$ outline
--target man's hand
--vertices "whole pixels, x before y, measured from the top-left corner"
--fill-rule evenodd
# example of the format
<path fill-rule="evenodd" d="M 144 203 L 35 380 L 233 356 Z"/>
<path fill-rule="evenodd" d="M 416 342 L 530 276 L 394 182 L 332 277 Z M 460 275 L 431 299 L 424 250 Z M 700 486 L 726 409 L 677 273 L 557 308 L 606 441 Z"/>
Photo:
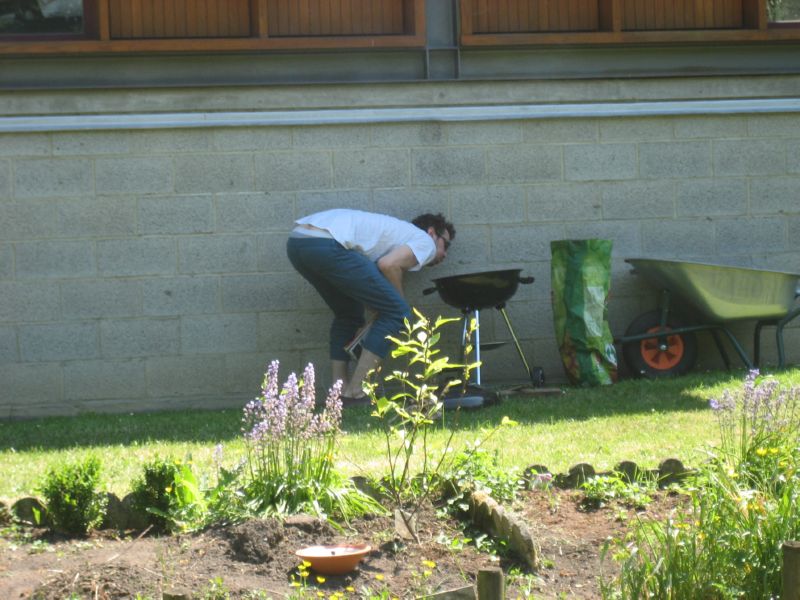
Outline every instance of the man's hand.
<path fill-rule="evenodd" d="M 395 248 L 377 261 L 378 268 L 389 281 L 398 291 L 404 298 L 403 285 L 403 274 L 418 264 L 416 257 L 409 246 L 402 245 Z"/>

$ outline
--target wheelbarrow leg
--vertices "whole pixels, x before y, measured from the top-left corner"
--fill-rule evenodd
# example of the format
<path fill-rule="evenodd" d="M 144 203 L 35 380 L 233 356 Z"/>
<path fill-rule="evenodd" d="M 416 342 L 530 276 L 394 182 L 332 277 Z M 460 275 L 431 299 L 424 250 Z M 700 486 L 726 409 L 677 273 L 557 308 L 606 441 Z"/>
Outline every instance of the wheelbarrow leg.
<path fill-rule="evenodd" d="M 760 349 L 761 333 L 763 326 L 775 324 L 775 322 L 771 320 L 767 321 L 763 320 L 758 320 L 755 326 L 754 335 L 754 343 L 753 362 L 755 367 L 759 369 L 760 363 Z M 781 354 L 781 348 L 782 342 L 779 335 L 778 347 L 779 355 Z"/>
<path fill-rule="evenodd" d="M 781 369 L 785 367 L 785 353 L 783 337 L 783 328 L 790 322 L 798 316 L 800 316 L 800 307 L 799 307 L 789 313 L 777 323 L 776 332 L 776 337 L 779 359 L 778 365 Z"/>
<path fill-rule="evenodd" d="M 754 367 L 752 363 L 736 338 L 726 327 L 720 325 L 719 327 L 727 337 L 731 343 L 745 366 L 748 370 L 752 370 Z"/>
<path fill-rule="evenodd" d="M 723 345 L 718 333 L 715 328 L 711 330 L 712 337 L 719 352 L 725 366 L 726 370 L 730 370 L 731 366 L 730 360 L 728 355 Z"/>

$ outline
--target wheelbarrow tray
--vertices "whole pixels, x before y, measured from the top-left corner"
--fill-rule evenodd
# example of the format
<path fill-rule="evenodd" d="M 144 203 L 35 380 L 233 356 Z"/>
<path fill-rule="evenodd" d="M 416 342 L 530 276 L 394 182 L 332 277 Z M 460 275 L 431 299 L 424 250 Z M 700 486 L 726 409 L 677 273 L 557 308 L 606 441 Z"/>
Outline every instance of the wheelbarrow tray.
<path fill-rule="evenodd" d="M 799 274 L 784 272 L 671 260 L 634 258 L 625 260 L 634 267 L 635 272 L 657 287 L 668 290 L 690 304 L 705 321 L 717 323 L 750 319 L 767 320 L 784 318 L 792 308 L 798 289 Z"/>

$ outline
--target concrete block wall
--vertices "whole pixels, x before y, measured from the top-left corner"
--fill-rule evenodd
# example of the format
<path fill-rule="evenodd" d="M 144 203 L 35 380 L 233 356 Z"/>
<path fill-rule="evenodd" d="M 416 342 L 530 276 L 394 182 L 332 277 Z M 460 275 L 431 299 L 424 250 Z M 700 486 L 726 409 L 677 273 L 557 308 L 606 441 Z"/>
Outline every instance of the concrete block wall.
<path fill-rule="evenodd" d="M 445 264 L 407 277 L 408 298 L 428 314 L 458 314 L 435 296 L 421 294 L 434 277 L 485 269 L 520 268 L 537 281 L 521 287 L 509 304 L 509 313 L 531 363 L 543 367 L 550 381 L 564 380 L 553 335 L 549 280 L 550 240 L 601 236 L 614 241 L 614 270 L 609 308 L 612 331 L 620 335 L 636 314 L 655 307 L 655 293 L 630 273 L 623 258 L 639 256 L 674 258 L 800 272 L 800 115 L 773 115 L 587 118 L 455 123 L 423 122 L 331 125 L 15 133 L 0 134 L 0 418 L 106 411 L 238 407 L 257 393 L 265 366 L 273 357 L 282 360 L 284 375 L 314 361 L 320 384 L 327 383 L 327 310 L 309 286 L 293 272 L 284 254 L 285 237 L 296 217 L 328 207 L 355 207 L 410 218 L 423 211 L 445 212 L 459 232 Z M 521 381 L 526 377 L 512 344 L 484 354 L 484 381 Z M 510 339 L 497 311 L 483 311 L 483 340 Z M 789 358 L 800 361 L 800 329 L 787 331 Z M 719 367 L 715 349 L 703 342 L 699 367 Z M 749 350 L 751 325 L 735 328 Z M 776 358 L 768 337 L 764 353 L 768 362 Z M 459 332 L 453 327 L 448 347 L 455 348 Z"/>

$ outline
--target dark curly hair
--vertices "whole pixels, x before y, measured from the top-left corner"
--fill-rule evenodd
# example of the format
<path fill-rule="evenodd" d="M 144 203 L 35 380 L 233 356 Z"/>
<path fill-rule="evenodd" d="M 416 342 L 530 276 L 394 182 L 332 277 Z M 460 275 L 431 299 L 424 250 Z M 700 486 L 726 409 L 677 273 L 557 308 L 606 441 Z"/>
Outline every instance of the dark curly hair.
<path fill-rule="evenodd" d="M 414 225 L 425 231 L 429 228 L 433 227 L 437 235 L 442 236 L 446 230 L 449 234 L 450 241 L 454 239 L 456 235 L 456 231 L 452 223 L 448 222 L 444 216 L 440 213 L 435 214 L 429 213 L 424 213 L 416 217 L 411 221 Z"/>

